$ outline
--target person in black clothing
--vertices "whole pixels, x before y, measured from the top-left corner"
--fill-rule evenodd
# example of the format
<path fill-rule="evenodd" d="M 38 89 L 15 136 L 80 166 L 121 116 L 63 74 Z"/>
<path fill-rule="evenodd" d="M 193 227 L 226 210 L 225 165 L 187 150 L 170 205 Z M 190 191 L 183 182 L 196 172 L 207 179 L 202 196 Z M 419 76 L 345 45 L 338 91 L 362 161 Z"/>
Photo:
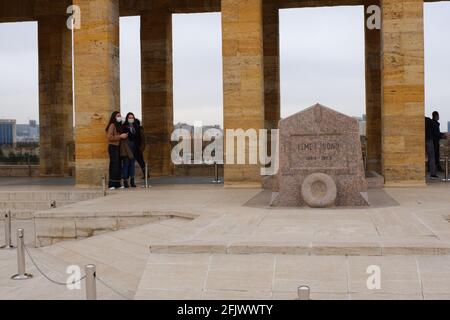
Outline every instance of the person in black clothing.
<path fill-rule="evenodd" d="M 122 173 L 122 178 L 124 182 L 124 187 L 127 188 L 129 187 L 128 183 L 128 179 L 130 179 L 130 185 L 132 188 L 136 188 L 135 179 L 135 166 L 136 160 L 135 156 L 139 147 L 139 127 L 135 121 L 135 117 L 133 113 L 128 113 L 126 117 L 125 122 L 122 128 L 122 132 L 128 134 L 128 138 L 126 142 L 128 145 L 128 147 L 132 154 L 128 156 L 123 158 Z"/>
<path fill-rule="evenodd" d="M 128 138 L 128 135 L 122 132 L 122 119 L 121 115 L 117 110 L 111 114 L 110 120 L 105 130 L 107 134 L 108 146 L 108 151 L 110 159 L 109 168 L 109 180 L 108 187 L 111 189 L 116 189 L 121 187 L 121 172 L 120 149 L 120 142 Z"/>
<path fill-rule="evenodd" d="M 440 131 L 440 122 L 439 124 L 440 117 L 438 112 L 434 111 L 432 115 L 433 127 L 433 140 L 435 155 L 435 160 L 436 166 L 438 171 L 443 171 L 441 166 L 440 163 L 440 140 L 446 138 L 446 135 Z"/>
<path fill-rule="evenodd" d="M 138 147 L 136 151 L 135 158 L 139 165 L 143 173 L 144 178 L 145 180 L 145 169 L 146 163 L 145 163 L 143 154 L 145 149 L 145 140 L 144 129 L 141 125 L 141 123 L 139 119 L 135 119 L 136 128 L 137 128 L 139 133 L 138 138 Z"/>
<path fill-rule="evenodd" d="M 426 152 L 428 160 L 428 167 L 431 179 L 438 179 L 436 168 L 435 155 L 434 143 L 433 138 L 433 120 L 426 116 L 425 121 L 425 134 Z"/>

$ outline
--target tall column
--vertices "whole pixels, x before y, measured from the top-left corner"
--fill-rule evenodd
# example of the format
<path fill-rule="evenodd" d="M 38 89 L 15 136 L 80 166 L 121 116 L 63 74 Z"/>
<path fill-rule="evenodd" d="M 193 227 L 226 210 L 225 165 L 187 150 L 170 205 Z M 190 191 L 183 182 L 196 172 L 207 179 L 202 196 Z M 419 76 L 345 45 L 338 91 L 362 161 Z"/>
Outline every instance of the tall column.
<path fill-rule="evenodd" d="M 141 16 L 141 51 L 142 105 L 143 125 L 145 130 L 147 147 L 146 148 L 145 157 L 149 163 L 150 169 L 152 176 L 173 175 L 173 165 L 171 159 L 171 144 L 170 139 L 173 129 L 173 96 L 172 63 L 172 27 L 171 23 L 172 19 L 166 1 L 160 1 L 152 6 L 152 10 L 143 12 Z"/>
<path fill-rule="evenodd" d="M 366 94 L 366 118 L 367 130 L 366 134 L 367 140 L 367 169 L 381 174 L 382 143 L 381 142 L 381 69 L 381 30 L 377 29 L 369 29 L 364 21 L 365 25 L 365 62 Z M 365 6 L 365 12 L 367 13 L 367 6 Z M 369 17 L 366 13 L 366 19 Z"/>
<path fill-rule="evenodd" d="M 264 57 L 263 46 L 263 13 L 262 0 L 222 0 L 222 17 L 224 100 L 224 129 L 253 129 L 258 130 L 264 127 L 264 74 L 263 61 Z M 250 150 L 247 143 L 246 152 L 247 165 L 235 165 L 227 163 L 225 167 L 225 183 L 237 185 L 244 184 L 261 185 L 260 169 L 259 165 L 248 165 L 248 154 L 257 150 Z M 231 152 L 226 148 L 225 153 Z"/>
<path fill-rule="evenodd" d="M 425 181 L 424 103 L 424 47 L 423 0 L 382 0 L 383 23 L 382 28 L 382 141 L 383 154 L 382 171 L 387 185 L 423 185 Z"/>
<path fill-rule="evenodd" d="M 97 185 L 101 183 L 101 176 L 108 172 L 108 146 L 105 129 L 109 121 L 111 113 L 116 110 L 120 110 L 119 89 L 119 0 L 73 0 L 74 4 L 79 6 L 81 10 L 81 29 L 75 29 L 74 35 L 75 57 L 75 91 L 76 117 L 76 180 L 77 186 L 84 186 Z"/>
<path fill-rule="evenodd" d="M 263 3 L 263 19 L 264 63 L 264 101 L 265 115 L 264 124 L 266 129 L 271 129 L 278 128 L 278 123 L 280 119 L 280 72 L 279 39 L 279 9 L 277 4 L 272 0 L 265 0 Z"/>
<path fill-rule="evenodd" d="M 39 73 L 39 106 L 40 140 L 40 174 L 46 176 L 63 176 L 70 174 L 69 165 L 73 141 L 73 117 L 72 94 L 72 73 L 71 32 L 66 25 L 67 16 L 50 16 L 40 17 L 38 21 Z"/>

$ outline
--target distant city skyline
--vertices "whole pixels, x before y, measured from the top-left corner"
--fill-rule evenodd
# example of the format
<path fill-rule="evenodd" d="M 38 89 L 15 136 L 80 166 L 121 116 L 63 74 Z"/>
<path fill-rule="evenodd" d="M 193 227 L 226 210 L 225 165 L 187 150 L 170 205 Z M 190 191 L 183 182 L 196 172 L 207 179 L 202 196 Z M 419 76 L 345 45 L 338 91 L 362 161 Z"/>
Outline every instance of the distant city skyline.
<path fill-rule="evenodd" d="M 365 113 L 364 36 L 362 6 L 347 6 L 280 10 L 281 106 L 281 117 L 288 116 L 318 102 L 351 116 L 360 116 Z M 201 121 L 206 125 L 223 125 L 223 110 L 221 39 L 221 13 L 177 14 L 173 16 L 174 123 L 181 122 L 192 124 L 196 121 Z M 26 123 L 33 119 L 38 120 L 38 79 L 37 22 L 0 23 L 0 118 L 17 119 L 17 123 Z M 441 113 L 441 123 L 450 122 L 450 59 L 450 44 L 444 40 L 450 32 L 450 1 L 425 4 L 425 44 L 426 116 L 436 109 Z M 140 17 L 121 18 L 121 112 L 131 111 L 141 118 L 140 49 Z"/>

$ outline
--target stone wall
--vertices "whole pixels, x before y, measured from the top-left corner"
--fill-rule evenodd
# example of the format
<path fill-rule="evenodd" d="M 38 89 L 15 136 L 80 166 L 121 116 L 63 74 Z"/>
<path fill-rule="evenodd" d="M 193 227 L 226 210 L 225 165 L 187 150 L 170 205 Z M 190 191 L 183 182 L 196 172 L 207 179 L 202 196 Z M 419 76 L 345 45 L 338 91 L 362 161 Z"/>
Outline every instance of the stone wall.
<path fill-rule="evenodd" d="M 0 165 L 0 177 L 39 177 L 40 175 L 40 166 L 38 165 L 34 165 L 30 166 L 26 165 Z"/>

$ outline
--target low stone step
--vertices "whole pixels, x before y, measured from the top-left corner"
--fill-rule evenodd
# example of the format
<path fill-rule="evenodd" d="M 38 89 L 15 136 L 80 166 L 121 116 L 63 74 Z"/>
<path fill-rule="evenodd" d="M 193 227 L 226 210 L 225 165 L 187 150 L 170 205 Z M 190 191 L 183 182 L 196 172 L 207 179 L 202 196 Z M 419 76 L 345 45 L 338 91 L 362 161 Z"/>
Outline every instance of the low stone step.
<path fill-rule="evenodd" d="M 286 243 L 264 242 L 233 242 L 219 241 L 215 242 L 189 239 L 180 241 L 152 241 L 149 246 L 151 254 L 197 254 L 201 253 L 216 254 L 271 254 L 294 255 L 304 255 L 331 256 L 335 255 L 354 256 L 388 256 L 403 255 L 407 256 L 414 255 L 450 255 L 450 243 L 443 241 L 425 241 L 413 243 L 398 242 L 378 243 L 340 243 L 336 242 L 324 243 Z"/>
<path fill-rule="evenodd" d="M 52 204 L 55 204 L 55 208 L 60 207 L 75 203 L 77 201 L 71 201 L 63 200 L 65 201 L 57 200 L 45 200 L 43 201 L 6 201 L 0 202 L 0 210 L 4 211 L 12 209 L 21 210 L 31 211 L 32 210 L 36 211 L 43 210 L 48 210 L 53 208 Z"/>
<path fill-rule="evenodd" d="M 95 264 L 97 268 L 97 276 L 105 281 L 117 291 L 128 298 L 132 300 L 136 291 L 147 262 L 148 256 L 148 249 L 147 242 L 144 238 L 141 243 L 132 242 L 127 240 L 126 232 L 133 233 L 133 230 L 123 230 L 117 232 L 123 235 L 121 239 L 113 237 L 109 234 L 101 235 L 82 240 L 69 241 L 38 249 L 45 255 L 53 257 L 62 261 L 68 265 L 76 265 L 83 269 L 86 264 Z M 97 283 L 97 288 L 105 290 L 113 294 L 113 298 L 119 299 L 124 297 L 113 292 L 100 283 Z M 99 295 L 99 300 L 103 297 Z"/>
<path fill-rule="evenodd" d="M 5 213 L 10 213 L 13 220 L 31 220 L 33 219 L 33 215 L 35 211 L 36 210 L 16 209 L 9 209 L 7 210 L 2 210 L 0 213 L 0 221 L 4 220 L 5 218 Z"/>
<path fill-rule="evenodd" d="M 0 192 L 0 202 L 9 201 L 83 201 L 97 198 L 103 195 L 100 190 L 79 191 L 81 190 L 73 190 L 71 191 L 14 191 Z"/>
<path fill-rule="evenodd" d="M 80 211 L 80 208 L 66 207 L 68 208 L 55 209 L 34 213 L 35 222 L 36 244 L 38 247 L 51 245 L 63 241 L 86 238 L 123 229 L 128 229 L 140 226 L 156 223 L 167 223 L 173 230 L 177 231 L 177 226 L 181 227 L 186 223 L 192 221 L 196 216 L 182 213 L 155 211 L 127 212 L 110 211 L 112 212 L 86 210 Z"/>

